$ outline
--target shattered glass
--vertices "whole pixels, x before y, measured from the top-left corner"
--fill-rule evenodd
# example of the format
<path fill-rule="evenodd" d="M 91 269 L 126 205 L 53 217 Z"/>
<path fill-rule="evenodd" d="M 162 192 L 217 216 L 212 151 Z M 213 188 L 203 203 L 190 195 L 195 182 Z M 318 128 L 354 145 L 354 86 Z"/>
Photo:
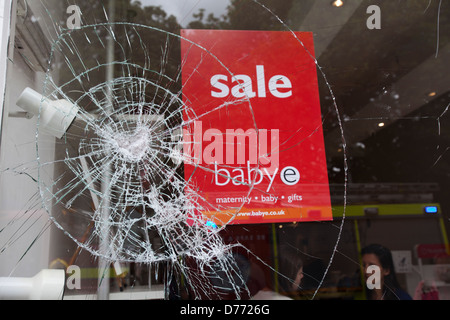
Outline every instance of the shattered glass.
<path fill-rule="evenodd" d="M 48 101 L 67 100 L 77 111 L 76 118 L 60 140 L 47 134 L 39 114 L 33 119 L 15 119 L 22 126 L 34 126 L 32 135 L 19 144 L 11 137 L 13 148 L 26 148 L 33 151 L 31 160 L 8 159 L 1 166 L 4 180 L 21 177 L 37 188 L 35 193 L 18 203 L 22 206 L 10 220 L 0 226 L 0 261 L 28 232 L 30 221 L 47 215 L 50 219 L 27 244 L 8 272 L 12 274 L 44 232 L 51 232 L 50 267 L 77 265 L 96 273 L 83 276 L 83 290 L 70 290 L 69 295 L 96 293 L 108 282 L 107 292 L 135 290 L 142 285 L 164 284 L 164 299 L 248 299 L 267 287 L 297 299 L 359 298 L 365 293 L 359 253 L 363 245 L 373 242 L 387 242 L 397 250 L 413 250 L 418 243 L 446 243 L 447 222 L 448 155 L 449 61 L 449 5 L 443 1 L 423 0 L 404 2 L 354 1 L 339 8 L 326 1 L 293 0 L 287 1 L 204 1 L 63 1 L 43 0 L 35 2 L 20 0 L 18 6 L 26 11 L 20 17 L 40 27 L 48 40 L 41 77 L 36 80 L 36 89 Z M 314 33 L 315 55 L 308 52 L 317 69 L 333 221 L 293 222 L 234 226 L 232 222 L 243 206 L 222 205 L 219 210 L 230 213 L 229 220 L 217 225 L 197 213 L 215 205 L 204 198 L 201 188 L 185 175 L 186 149 L 185 135 L 194 122 L 206 116 L 227 119 L 230 106 L 236 105 L 240 113 L 252 118 L 251 97 L 244 97 L 212 106 L 200 115 L 183 98 L 182 71 L 186 57 L 181 54 L 182 40 L 200 49 L 205 57 L 217 60 L 217 53 L 183 37 L 180 29 L 258 30 L 290 32 L 301 52 L 307 50 L 293 31 L 308 31 Z M 441 221 L 410 215 L 408 222 L 377 219 L 383 209 L 369 210 L 378 205 L 396 205 L 405 203 L 440 204 Z M 382 25 L 369 28 L 370 4 L 380 8 Z M 17 59 L 21 59 L 35 71 L 38 64 L 16 42 Z M 280 153 L 287 152 L 302 141 L 280 141 Z M 397 230 L 409 229 L 392 240 L 384 230 Z M 254 181 L 246 184 L 246 196 L 253 195 Z M 197 164 L 194 170 L 209 173 L 210 167 Z M 294 273 L 288 266 L 299 259 Z M 402 284 L 411 287 L 405 275 Z M 235 72 L 224 65 L 224 72 Z M 252 129 L 260 128 L 256 120 Z M 116 273 L 110 276 L 108 266 Z M 302 266 L 300 283 L 298 268 Z M 417 234 L 416 240 L 408 232 Z"/>

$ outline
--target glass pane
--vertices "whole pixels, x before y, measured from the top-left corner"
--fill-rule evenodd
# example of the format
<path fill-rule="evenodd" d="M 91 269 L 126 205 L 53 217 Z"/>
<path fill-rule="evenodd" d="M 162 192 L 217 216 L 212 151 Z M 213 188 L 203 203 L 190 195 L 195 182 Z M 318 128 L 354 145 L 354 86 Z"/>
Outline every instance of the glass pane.
<path fill-rule="evenodd" d="M 64 299 L 94 298 L 185 299 L 449 299 L 448 196 L 449 105 L 449 4 L 443 1 L 414 0 L 406 2 L 306 0 L 140 1 L 29 1 L 19 0 L 14 31 L 14 54 L 9 66 L 2 129 L 0 260 L 1 276 L 32 276 L 45 269 L 66 271 Z"/>

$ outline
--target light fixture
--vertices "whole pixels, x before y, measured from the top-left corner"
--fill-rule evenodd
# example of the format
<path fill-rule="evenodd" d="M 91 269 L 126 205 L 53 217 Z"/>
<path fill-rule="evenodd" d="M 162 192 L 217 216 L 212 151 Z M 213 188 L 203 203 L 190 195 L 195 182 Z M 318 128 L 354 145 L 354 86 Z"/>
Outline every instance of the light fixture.
<path fill-rule="evenodd" d="M 380 127 L 380 128 L 385 126 L 385 123 L 381 122 L 379 124 L 378 122 L 378 127 Z"/>
<path fill-rule="evenodd" d="M 54 269 L 52 270 L 43 270 L 35 276 L 31 278 L 20 278 L 8 277 L 0 278 L 0 300 L 62 300 L 64 291 L 65 281 L 65 271 L 61 269 Z"/>
<path fill-rule="evenodd" d="M 63 99 L 59 100 L 50 100 L 30 88 L 26 88 L 19 97 L 16 104 L 30 114 L 35 116 L 39 116 L 39 127 L 44 131 L 60 139 L 65 133 L 74 120 L 79 110 L 77 106 L 68 101 Z"/>
<path fill-rule="evenodd" d="M 424 212 L 428 214 L 434 214 L 438 213 L 438 207 L 436 206 L 428 206 L 424 207 Z"/>
<path fill-rule="evenodd" d="M 433 91 L 434 92 L 430 92 L 428 95 L 429 97 L 433 97 L 437 95 L 437 93 Z"/>
<path fill-rule="evenodd" d="M 344 2 L 341 0 L 337 0 L 333 1 L 332 5 L 336 7 L 340 7 L 343 6 Z"/>
<path fill-rule="evenodd" d="M 80 111 L 79 107 L 65 99 L 55 100 L 51 100 L 30 88 L 26 88 L 21 94 L 15 104 L 26 111 L 22 113 L 9 114 L 10 116 L 23 117 L 31 119 L 35 116 L 39 117 L 39 127 L 41 131 L 51 134 L 60 140 L 66 132 L 71 131 L 69 128 L 74 121 L 79 121 L 83 122 L 86 121 L 77 117 Z M 111 117 L 119 121 L 136 122 L 140 119 L 146 123 L 162 123 L 164 119 L 162 115 L 155 115 L 151 114 L 147 115 L 138 115 L 116 114 Z M 96 116 L 90 115 L 92 118 Z M 178 133 L 178 137 L 182 136 Z"/>

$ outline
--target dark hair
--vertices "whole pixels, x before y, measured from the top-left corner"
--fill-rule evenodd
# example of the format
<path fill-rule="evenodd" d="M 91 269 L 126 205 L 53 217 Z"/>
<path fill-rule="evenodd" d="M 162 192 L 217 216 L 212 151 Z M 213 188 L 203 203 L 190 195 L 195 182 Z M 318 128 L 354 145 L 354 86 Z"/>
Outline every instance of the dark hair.
<path fill-rule="evenodd" d="M 281 291 L 287 293 L 292 293 L 293 289 L 292 290 L 293 281 L 300 269 L 304 266 L 298 250 L 294 248 L 285 246 L 281 246 L 279 252 L 279 272 L 278 279 L 280 286 Z"/>
<path fill-rule="evenodd" d="M 397 280 L 395 269 L 391 252 L 388 248 L 378 244 L 372 244 L 367 246 L 361 250 L 361 256 L 368 254 L 375 254 L 378 258 L 382 268 L 390 271 L 389 274 L 384 277 L 384 282 L 382 287 L 384 300 L 397 300 L 399 299 L 396 293 L 400 288 L 400 286 Z M 369 289 L 369 297 L 372 295 L 373 291 Z"/>

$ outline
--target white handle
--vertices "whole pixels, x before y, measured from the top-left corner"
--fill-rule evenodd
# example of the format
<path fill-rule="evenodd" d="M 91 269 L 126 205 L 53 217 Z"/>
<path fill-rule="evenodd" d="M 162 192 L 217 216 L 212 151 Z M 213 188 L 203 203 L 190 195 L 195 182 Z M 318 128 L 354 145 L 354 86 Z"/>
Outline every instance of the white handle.
<path fill-rule="evenodd" d="M 43 270 L 33 278 L 14 278 L 10 277 L 0 278 L 0 300 L 61 300 L 63 296 L 65 283 L 65 270 Z"/>

